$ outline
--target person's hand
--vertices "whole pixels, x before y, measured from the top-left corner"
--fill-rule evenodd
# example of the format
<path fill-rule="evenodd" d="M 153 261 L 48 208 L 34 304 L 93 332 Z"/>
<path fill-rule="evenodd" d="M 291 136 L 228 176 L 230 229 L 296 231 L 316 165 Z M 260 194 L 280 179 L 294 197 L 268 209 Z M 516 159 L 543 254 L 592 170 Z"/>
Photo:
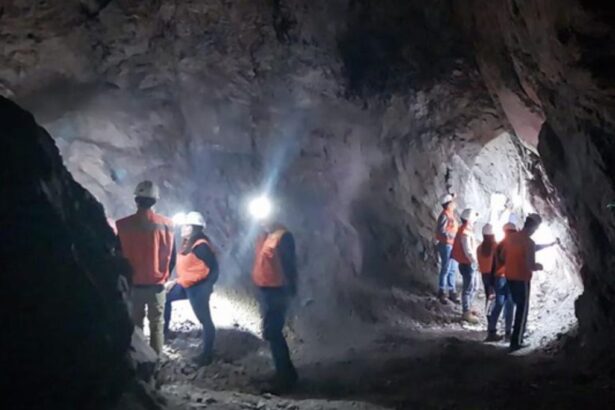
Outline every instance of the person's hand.
<path fill-rule="evenodd" d="M 173 288 L 176 283 L 176 280 L 168 280 L 164 285 L 164 289 L 167 293 Z"/>

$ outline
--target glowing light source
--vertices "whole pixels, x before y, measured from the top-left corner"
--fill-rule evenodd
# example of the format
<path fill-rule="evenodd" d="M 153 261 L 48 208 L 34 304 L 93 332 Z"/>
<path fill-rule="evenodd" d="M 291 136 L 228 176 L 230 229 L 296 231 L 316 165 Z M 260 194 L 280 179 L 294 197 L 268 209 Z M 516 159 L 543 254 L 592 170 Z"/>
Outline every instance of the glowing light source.
<path fill-rule="evenodd" d="M 267 218 L 271 215 L 273 208 L 271 201 L 265 196 L 261 196 L 251 200 L 248 206 L 248 211 L 252 217 L 258 220 L 263 220 Z"/>
<path fill-rule="evenodd" d="M 495 237 L 498 242 L 502 240 L 504 236 L 503 225 L 508 222 L 510 211 L 506 207 L 507 199 L 506 195 L 499 193 L 495 193 L 490 195 L 490 210 L 491 212 L 489 220 L 494 229 L 494 233 Z"/>
<path fill-rule="evenodd" d="M 556 261 L 558 254 L 556 247 L 552 247 L 536 252 L 536 261 L 542 264 L 545 271 L 553 270 L 556 266 Z M 554 242 L 556 238 L 551 228 L 547 224 L 543 223 L 534 234 L 532 238 L 537 245 L 541 245 L 550 244 Z"/>
<path fill-rule="evenodd" d="M 186 218 L 186 213 L 182 212 L 179 212 L 172 217 L 173 224 L 176 225 L 183 225 L 184 222 Z"/>

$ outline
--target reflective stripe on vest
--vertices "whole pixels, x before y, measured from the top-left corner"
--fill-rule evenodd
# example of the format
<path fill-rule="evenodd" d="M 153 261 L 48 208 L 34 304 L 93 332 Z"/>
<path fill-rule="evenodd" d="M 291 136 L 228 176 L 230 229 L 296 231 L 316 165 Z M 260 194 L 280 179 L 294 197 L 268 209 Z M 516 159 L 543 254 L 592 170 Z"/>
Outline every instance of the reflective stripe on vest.
<path fill-rule="evenodd" d="M 467 223 L 464 223 L 458 231 L 454 241 L 452 250 L 451 257 L 459 263 L 469 265 L 473 263 L 465 254 L 461 240 L 463 235 L 468 235 L 472 240 L 473 234 L 471 227 L 469 227 Z"/>
<path fill-rule="evenodd" d="M 155 213 L 150 210 L 140 210 L 135 214 L 119 220 L 116 223 L 118 234 L 121 244 L 123 256 L 128 260 L 133 270 L 133 285 L 150 285 L 163 284 L 169 276 L 169 266 L 173 244 L 173 226 L 171 220 Z"/>
<path fill-rule="evenodd" d="M 503 242 L 503 250 L 506 278 L 510 280 L 526 281 L 530 281 L 532 277 L 531 254 L 534 250 L 534 242 L 529 238 L 525 232 L 511 232 Z"/>
<path fill-rule="evenodd" d="M 205 262 L 196 256 L 193 251 L 196 247 L 202 244 L 206 244 L 211 249 L 210 245 L 206 239 L 198 239 L 193 245 L 190 252 L 186 255 L 179 253 L 177 257 L 177 281 L 183 288 L 188 288 L 207 278 L 210 272 L 210 269 Z"/>
<path fill-rule="evenodd" d="M 279 229 L 274 232 L 267 235 L 262 235 L 258 238 L 257 242 L 255 258 L 252 274 L 254 283 L 259 287 L 281 287 L 285 285 L 285 278 L 278 252 L 278 247 L 283 236 L 287 231 L 283 229 Z"/>
<path fill-rule="evenodd" d="M 441 243 L 449 244 L 453 244 L 455 236 L 459 228 L 457 221 L 455 218 L 453 211 L 443 210 L 438 219 L 438 222 L 444 216 L 448 219 L 445 227 L 445 231 L 447 235 L 442 235 L 439 231 L 439 227 L 437 227 L 436 234 L 436 239 Z"/>

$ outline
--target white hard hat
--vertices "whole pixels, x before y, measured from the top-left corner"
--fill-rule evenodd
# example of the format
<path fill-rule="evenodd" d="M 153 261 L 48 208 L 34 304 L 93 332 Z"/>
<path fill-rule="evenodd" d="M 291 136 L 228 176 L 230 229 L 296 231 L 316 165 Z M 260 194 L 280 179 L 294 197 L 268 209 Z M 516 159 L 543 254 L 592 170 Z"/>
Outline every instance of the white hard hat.
<path fill-rule="evenodd" d="M 478 217 L 479 213 L 470 208 L 468 208 L 463 211 L 461 215 L 461 219 L 471 222 L 475 221 Z"/>
<path fill-rule="evenodd" d="M 516 231 L 517 229 L 516 225 L 514 223 L 510 222 L 509 222 L 505 224 L 504 223 L 503 230 L 506 231 Z"/>
<path fill-rule="evenodd" d="M 155 199 L 159 199 L 159 191 L 158 186 L 148 179 L 139 183 L 135 189 L 134 193 L 135 197 L 139 197 Z"/>
<path fill-rule="evenodd" d="M 442 196 L 440 200 L 440 204 L 444 205 L 448 203 L 453 201 L 455 198 L 455 194 L 446 194 Z"/>
<path fill-rule="evenodd" d="M 494 233 L 493 226 L 490 224 L 488 223 L 483 226 L 482 233 L 484 235 L 494 235 Z"/>
<path fill-rule="evenodd" d="M 204 228 L 206 227 L 206 223 L 204 218 L 202 214 L 198 212 L 194 211 L 187 213 L 185 217 L 182 222 L 183 225 L 191 225 L 200 226 Z"/>

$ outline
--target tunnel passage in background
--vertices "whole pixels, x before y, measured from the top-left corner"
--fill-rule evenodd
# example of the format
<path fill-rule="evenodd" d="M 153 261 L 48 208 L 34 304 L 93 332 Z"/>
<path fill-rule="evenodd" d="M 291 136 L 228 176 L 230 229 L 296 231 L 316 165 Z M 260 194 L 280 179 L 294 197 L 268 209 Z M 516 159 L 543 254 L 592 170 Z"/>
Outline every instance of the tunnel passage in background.
<path fill-rule="evenodd" d="M 581 264 L 575 235 L 559 202 L 558 196 L 543 170 L 538 156 L 519 141 L 504 133 L 485 144 L 476 155 L 461 194 L 465 204 L 478 208 L 481 216 L 474 231 L 478 239 L 482 241 L 482 226 L 487 223 L 493 224 L 497 240 L 504 237 L 503 225 L 508 222 L 515 224 L 518 229 L 522 228 L 526 216 L 531 213 L 539 213 L 544 221 L 532 238 L 537 245 L 552 243 L 559 239 L 559 244 L 537 252 L 536 259 L 545 269 L 535 272 L 531 284 L 528 328 L 533 346 L 541 346 L 576 327 L 575 301 L 583 291 L 583 286 L 579 273 Z"/>

